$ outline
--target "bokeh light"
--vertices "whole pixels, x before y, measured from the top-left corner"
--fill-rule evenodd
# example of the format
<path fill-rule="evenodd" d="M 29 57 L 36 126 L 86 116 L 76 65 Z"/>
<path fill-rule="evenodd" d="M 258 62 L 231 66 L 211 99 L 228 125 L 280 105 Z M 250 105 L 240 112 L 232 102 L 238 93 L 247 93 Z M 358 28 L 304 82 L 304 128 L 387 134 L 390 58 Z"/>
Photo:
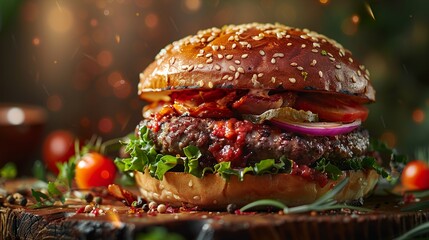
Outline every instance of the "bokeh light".
<path fill-rule="evenodd" d="M 105 133 L 110 133 L 113 129 L 113 122 L 111 118 L 109 117 L 104 117 L 100 119 L 98 123 L 98 128 L 100 132 Z"/>
<path fill-rule="evenodd" d="M 392 148 L 396 147 L 397 143 L 397 138 L 394 132 L 390 131 L 386 131 L 381 135 L 380 139 L 384 142 L 391 148 Z"/>
<path fill-rule="evenodd" d="M 6 117 L 8 122 L 13 125 L 19 125 L 23 123 L 25 119 L 25 115 L 23 110 L 22 109 L 17 107 L 13 107 L 7 111 Z"/>
<path fill-rule="evenodd" d="M 58 33 L 63 33 L 68 31 L 72 27 L 74 19 L 72 14 L 68 9 L 55 7 L 48 12 L 48 23 L 52 30 L 53 30 Z"/>
<path fill-rule="evenodd" d="M 112 63 L 113 61 L 113 57 L 111 52 L 107 50 L 102 50 L 97 56 L 97 61 L 100 66 L 105 68 L 109 67 Z"/>
<path fill-rule="evenodd" d="M 152 28 L 156 28 L 158 25 L 158 20 L 159 22 L 158 15 L 154 13 L 149 13 L 145 18 L 145 23 L 147 27 Z"/>
<path fill-rule="evenodd" d="M 184 3 L 185 6 L 187 10 L 192 11 L 198 11 L 200 9 L 201 5 L 201 0 L 185 0 Z"/>
<path fill-rule="evenodd" d="M 40 39 L 41 38 L 35 37 L 34 37 L 32 41 L 32 44 L 35 46 L 39 46 L 41 42 Z"/>
<path fill-rule="evenodd" d="M 415 109 L 412 113 L 412 118 L 415 123 L 420 124 L 424 122 L 425 118 L 425 114 L 423 110 L 419 108 Z"/>
<path fill-rule="evenodd" d="M 61 97 L 58 95 L 52 95 L 47 98 L 46 105 L 49 110 L 55 112 L 57 112 L 61 110 L 63 106 L 63 102 Z"/>

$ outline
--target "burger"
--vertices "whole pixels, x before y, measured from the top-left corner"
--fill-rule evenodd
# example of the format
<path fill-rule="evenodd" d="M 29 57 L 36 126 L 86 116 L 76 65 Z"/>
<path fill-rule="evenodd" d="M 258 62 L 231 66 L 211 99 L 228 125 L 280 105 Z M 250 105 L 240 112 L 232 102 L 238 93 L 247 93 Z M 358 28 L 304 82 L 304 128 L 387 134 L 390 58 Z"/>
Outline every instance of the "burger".
<path fill-rule="evenodd" d="M 140 74 L 138 93 L 141 98 L 149 103 L 143 108 L 143 119 L 137 127 L 135 137 L 128 142 L 126 148 L 131 157 L 120 160 L 120 169 L 133 173 L 141 193 L 146 200 L 177 206 L 196 206 L 203 209 L 221 209 L 232 203 L 240 206 L 259 199 L 275 199 L 289 206 L 294 206 L 313 202 L 332 188 L 344 178 L 348 178 L 348 183 L 335 198 L 339 201 L 350 201 L 363 198 L 372 191 L 379 177 L 379 165 L 371 155 L 368 131 L 361 126 L 368 116 L 368 110 L 364 105 L 375 101 L 375 91 L 370 81 L 368 70 L 355 59 L 348 50 L 332 39 L 312 31 L 275 24 L 252 23 L 240 25 L 231 25 L 199 31 L 196 35 L 186 37 L 170 44 L 160 51 L 153 62 Z"/>

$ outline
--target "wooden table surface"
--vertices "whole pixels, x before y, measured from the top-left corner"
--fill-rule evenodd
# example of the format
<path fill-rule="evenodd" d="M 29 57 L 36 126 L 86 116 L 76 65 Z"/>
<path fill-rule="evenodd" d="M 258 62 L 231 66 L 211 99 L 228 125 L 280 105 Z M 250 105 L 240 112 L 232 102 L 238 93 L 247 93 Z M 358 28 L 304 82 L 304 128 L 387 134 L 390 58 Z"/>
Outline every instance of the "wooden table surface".
<path fill-rule="evenodd" d="M 243 215 L 232 214 L 222 211 L 218 212 L 194 211 L 152 215 L 147 213 L 139 214 L 130 214 L 129 209 L 120 202 L 111 201 L 101 205 L 103 209 L 114 208 L 117 213 L 97 216 L 85 213 L 77 213 L 75 212 L 86 203 L 63 206 L 58 206 L 39 209 L 33 209 L 28 206 L 22 207 L 5 203 L 0 209 L 0 239 L 141 239 L 159 227 L 171 233 L 176 233 L 187 239 L 348 239 L 391 239 L 400 235 L 419 224 L 428 221 L 429 211 L 409 212 L 401 212 L 397 204 L 398 199 L 390 197 L 371 197 L 365 201 L 365 207 L 375 210 L 369 213 L 352 213 L 345 211 L 337 213 L 311 213 L 284 215 L 277 213 L 254 213 Z"/>

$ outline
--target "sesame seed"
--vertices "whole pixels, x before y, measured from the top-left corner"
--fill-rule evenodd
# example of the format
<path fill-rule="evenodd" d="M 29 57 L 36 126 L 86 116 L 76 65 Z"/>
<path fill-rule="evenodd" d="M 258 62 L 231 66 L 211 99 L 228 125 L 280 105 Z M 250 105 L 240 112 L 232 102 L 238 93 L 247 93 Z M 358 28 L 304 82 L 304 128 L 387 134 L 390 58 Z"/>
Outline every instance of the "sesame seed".
<path fill-rule="evenodd" d="M 173 65 L 175 61 L 175 57 L 172 57 L 169 61 L 170 65 Z"/>
<path fill-rule="evenodd" d="M 288 35 L 286 35 L 286 38 L 290 38 L 291 37 L 288 33 Z"/>
<path fill-rule="evenodd" d="M 248 56 L 248 54 L 244 54 L 240 57 L 243 59 L 247 58 Z"/>
<path fill-rule="evenodd" d="M 188 65 L 182 65 L 181 68 L 183 70 L 188 70 L 186 69 L 190 66 Z"/>
<path fill-rule="evenodd" d="M 337 81 L 341 82 L 342 80 L 338 74 L 336 74 L 335 77 Z"/>
<path fill-rule="evenodd" d="M 320 48 L 320 44 L 315 42 L 313 42 L 313 47 L 315 47 L 316 49 L 316 47 Z"/>
<path fill-rule="evenodd" d="M 188 66 L 187 71 L 189 71 L 189 72 L 193 70 L 194 69 L 194 65 L 189 65 L 189 68 Z"/>
<path fill-rule="evenodd" d="M 335 65 L 335 66 L 337 69 L 341 69 L 341 65 Z"/>
<path fill-rule="evenodd" d="M 296 79 L 294 78 L 289 78 L 289 80 L 291 83 L 295 83 L 296 81 Z"/>
<path fill-rule="evenodd" d="M 348 59 L 350 63 L 353 63 L 353 59 L 351 57 Z"/>
<path fill-rule="evenodd" d="M 208 83 L 209 88 L 213 88 L 213 83 L 211 82 Z"/>
<path fill-rule="evenodd" d="M 315 53 L 318 53 L 318 49 L 312 49 L 311 51 Z"/>
<path fill-rule="evenodd" d="M 207 40 L 209 42 L 213 41 L 215 37 L 214 36 L 210 36 Z"/>
<path fill-rule="evenodd" d="M 261 77 L 265 74 L 262 73 L 258 73 L 257 76 L 258 77 L 260 78 Z"/>
<path fill-rule="evenodd" d="M 206 64 L 207 62 L 208 64 L 213 62 L 213 58 L 210 58 L 206 60 Z"/>
<path fill-rule="evenodd" d="M 271 82 L 274 83 L 276 82 L 276 77 L 271 77 Z"/>
<path fill-rule="evenodd" d="M 272 64 L 275 64 L 276 63 L 276 59 L 274 58 L 272 58 L 271 61 Z"/>
<path fill-rule="evenodd" d="M 265 55 L 265 52 L 262 50 L 260 50 L 259 53 L 262 57 L 263 56 Z"/>
<path fill-rule="evenodd" d="M 234 71 L 236 71 L 235 67 L 231 65 L 230 67 L 229 65 L 229 70 L 236 72 Z"/>
<path fill-rule="evenodd" d="M 203 57 L 205 55 L 203 53 L 199 53 L 198 52 L 197 57 Z"/>
<path fill-rule="evenodd" d="M 228 41 L 233 41 L 234 40 L 234 36 L 232 34 L 228 39 Z"/>
<path fill-rule="evenodd" d="M 239 72 L 236 72 L 234 77 L 236 78 L 234 79 L 238 79 L 240 74 Z"/>
<path fill-rule="evenodd" d="M 364 75 L 365 79 L 369 81 L 370 80 L 368 75 L 364 74 L 366 75 Z"/>
<path fill-rule="evenodd" d="M 323 73 L 324 72 L 320 71 L 318 73 L 321 79 L 323 77 Z"/>
<path fill-rule="evenodd" d="M 253 48 L 252 47 L 250 43 L 248 44 L 247 45 L 248 50 L 249 49 Z"/>
<path fill-rule="evenodd" d="M 212 50 L 217 51 L 219 48 L 219 46 L 217 45 L 213 45 L 212 48 Z"/>
<path fill-rule="evenodd" d="M 343 50 L 339 50 L 339 56 L 342 57 L 345 55 Z"/>
<path fill-rule="evenodd" d="M 291 46 L 293 44 L 290 42 L 286 44 L 288 45 L 286 46 Z"/>
<path fill-rule="evenodd" d="M 206 38 L 202 37 L 204 38 L 201 38 L 201 42 L 204 43 L 206 42 Z"/>
<path fill-rule="evenodd" d="M 229 78 L 229 75 L 227 74 L 223 76 L 222 79 L 223 80 L 225 80 Z"/>
<path fill-rule="evenodd" d="M 238 67 L 237 70 L 237 72 L 244 73 L 244 69 L 242 67 Z"/>
<path fill-rule="evenodd" d="M 219 59 L 222 59 L 223 57 L 223 55 L 221 54 L 219 54 L 217 55 Z"/>
<path fill-rule="evenodd" d="M 228 78 L 229 81 L 233 80 L 233 77 L 231 76 L 229 77 Z"/>
<path fill-rule="evenodd" d="M 241 41 L 239 42 L 241 46 L 245 46 L 249 43 L 246 41 Z"/>
<path fill-rule="evenodd" d="M 194 186 L 193 185 L 193 184 L 192 180 L 189 180 L 188 185 L 190 187 Z"/>
<path fill-rule="evenodd" d="M 356 78 L 353 74 L 351 78 L 353 83 L 356 83 Z"/>
<path fill-rule="evenodd" d="M 305 70 L 302 68 L 304 67 L 299 66 L 296 68 L 301 71 Z"/>
<path fill-rule="evenodd" d="M 298 66 L 299 65 L 295 62 L 292 62 L 290 65 L 294 67 Z"/>
<path fill-rule="evenodd" d="M 225 57 L 227 60 L 231 60 L 233 57 L 233 55 L 229 54 L 230 55 L 226 55 Z"/>
<path fill-rule="evenodd" d="M 198 64 L 198 66 L 197 67 L 201 69 L 202 68 L 205 66 L 202 64 Z"/>
<path fill-rule="evenodd" d="M 233 43 L 232 45 L 232 49 L 235 49 L 237 45 L 235 44 L 237 43 Z"/>
<path fill-rule="evenodd" d="M 284 54 L 282 53 L 277 53 L 273 54 L 274 59 L 276 57 L 280 57 L 280 58 L 284 57 Z"/>
<path fill-rule="evenodd" d="M 200 49 L 199 53 L 204 54 L 204 49 Z"/>
<path fill-rule="evenodd" d="M 327 52 L 327 54 L 329 57 L 333 57 L 333 55 L 331 53 Z"/>
<path fill-rule="evenodd" d="M 212 56 L 213 54 L 212 53 L 208 53 L 204 56 L 207 58 L 213 57 Z"/>
<path fill-rule="evenodd" d="M 221 71 L 221 68 L 217 63 L 215 66 L 215 69 L 219 71 L 220 69 Z"/>
<path fill-rule="evenodd" d="M 358 69 L 357 73 L 359 77 L 362 75 L 361 71 L 359 70 Z"/>
<path fill-rule="evenodd" d="M 300 35 L 300 38 L 305 39 L 309 38 L 308 37 L 308 35 Z"/>
<path fill-rule="evenodd" d="M 336 60 L 335 58 L 331 57 L 329 57 L 329 60 L 333 62 Z"/>
<path fill-rule="evenodd" d="M 306 44 L 302 44 L 301 47 L 301 48 L 305 48 L 306 46 Z"/>
<path fill-rule="evenodd" d="M 235 62 L 234 60 L 235 64 L 239 65 L 241 63 L 240 60 L 235 60 Z"/>
<path fill-rule="evenodd" d="M 196 200 L 200 200 L 200 197 L 198 196 L 194 196 L 193 199 Z"/>
<path fill-rule="evenodd" d="M 365 69 L 365 71 L 366 75 L 370 76 L 370 73 L 368 69 Z"/>
<path fill-rule="evenodd" d="M 220 49 L 223 50 L 227 49 L 226 48 L 224 45 L 220 45 Z"/>
<path fill-rule="evenodd" d="M 317 64 L 317 60 L 313 59 L 311 63 L 310 64 L 311 66 L 315 66 Z"/>

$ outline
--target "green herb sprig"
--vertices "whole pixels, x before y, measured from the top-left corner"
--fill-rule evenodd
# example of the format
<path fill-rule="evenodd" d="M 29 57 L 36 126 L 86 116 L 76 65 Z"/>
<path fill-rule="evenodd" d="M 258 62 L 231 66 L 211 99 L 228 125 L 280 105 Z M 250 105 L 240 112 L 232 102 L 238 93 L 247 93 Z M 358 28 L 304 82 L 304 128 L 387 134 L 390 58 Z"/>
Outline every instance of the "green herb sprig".
<path fill-rule="evenodd" d="M 395 240 L 400 240 L 413 239 L 414 237 L 421 236 L 421 235 L 429 233 L 429 222 L 424 222 L 426 223 L 423 223 L 410 230 L 402 235 L 394 239 Z M 427 239 L 425 238 L 420 238 L 423 239 Z"/>
<path fill-rule="evenodd" d="M 330 210 L 341 209 L 345 208 L 364 212 L 373 211 L 370 209 L 364 208 L 362 207 L 352 206 L 345 204 L 338 204 L 334 198 L 347 184 L 349 180 L 347 177 L 340 182 L 332 189 L 326 193 L 321 197 L 313 203 L 294 207 L 288 207 L 284 204 L 282 202 L 270 199 L 265 199 L 256 201 L 248 204 L 244 206 L 239 210 L 243 212 L 256 207 L 261 207 L 265 206 L 276 207 L 282 209 L 285 214 L 297 213 L 301 213 L 313 211 L 323 211 Z"/>

